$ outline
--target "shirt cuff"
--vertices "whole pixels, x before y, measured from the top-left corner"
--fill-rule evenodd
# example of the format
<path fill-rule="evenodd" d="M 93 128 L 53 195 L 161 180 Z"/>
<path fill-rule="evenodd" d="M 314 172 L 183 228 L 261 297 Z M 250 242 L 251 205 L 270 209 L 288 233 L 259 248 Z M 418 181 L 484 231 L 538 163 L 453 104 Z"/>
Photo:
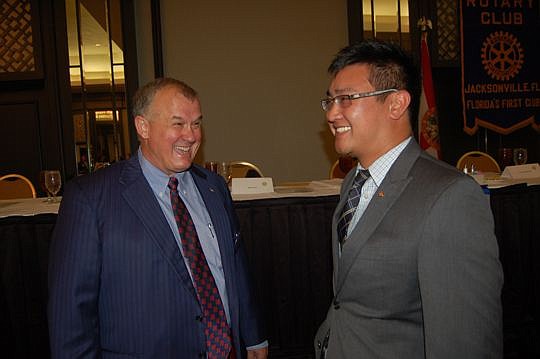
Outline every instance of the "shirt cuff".
<path fill-rule="evenodd" d="M 268 347 L 268 340 L 265 340 L 265 341 L 259 344 L 247 347 L 246 346 L 246 350 L 253 350 L 260 349 Z"/>

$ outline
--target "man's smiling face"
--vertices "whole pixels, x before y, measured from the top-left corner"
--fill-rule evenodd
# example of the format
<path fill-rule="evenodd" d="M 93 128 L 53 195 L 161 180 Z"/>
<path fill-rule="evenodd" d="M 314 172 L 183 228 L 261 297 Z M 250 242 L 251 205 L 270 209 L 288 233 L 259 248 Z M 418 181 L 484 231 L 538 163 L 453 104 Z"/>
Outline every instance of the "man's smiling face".
<path fill-rule="evenodd" d="M 385 135 L 387 131 L 385 117 L 388 111 L 386 100 L 376 96 L 351 100 L 349 107 L 334 103 L 326 113 L 327 121 L 330 129 L 335 138 L 335 149 L 341 155 L 348 155 L 359 159 L 362 164 L 362 159 L 370 161 L 372 157 L 378 155 L 381 149 L 386 147 Z M 328 92 L 329 97 L 370 92 L 376 90 L 369 81 L 370 67 L 364 64 L 354 64 L 345 67 L 337 73 L 331 82 Z"/>
<path fill-rule="evenodd" d="M 145 157 L 155 166 L 168 175 L 187 170 L 191 165 L 201 143 L 202 137 L 202 131 L 201 126 L 202 118 L 200 104 L 198 99 L 188 99 L 177 89 L 173 86 L 169 86 L 160 90 L 156 93 L 153 101 L 148 110 L 148 115 L 137 119 L 137 128 L 141 141 L 141 149 Z"/>

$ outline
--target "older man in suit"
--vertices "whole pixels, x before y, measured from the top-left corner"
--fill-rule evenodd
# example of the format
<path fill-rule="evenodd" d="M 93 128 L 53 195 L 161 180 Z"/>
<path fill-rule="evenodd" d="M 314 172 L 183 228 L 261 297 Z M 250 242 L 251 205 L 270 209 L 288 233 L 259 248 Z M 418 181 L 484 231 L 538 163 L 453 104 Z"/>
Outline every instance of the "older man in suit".
<path fill-rule="evenodd" d="M 327 97 L 322 102 L 330 129 L 335 137 L 335 147 L 338 153 L 358 158 L 359 164 L 344 178 L 340 200 L 333 218 L 334 299 L 315 339 L 317 358 L 384 358 L 431 359 L 500 358 L 502 354 L 502 318 L 500 296 L 503 277 L 488 199 L 474 180 L 423 152 L 412 137 L 411 109 L 419 100 L 419 78 L 417 70 L 408 56 L 398 46 L 378 41 L 368 41 L 341 49 L 329 68 L 332 78 Z"/>
<path fill-rule="evenodd" d="M 192 163 L 201 142 L 202 115 L 198 96 L 194 90 L 184 83 L 173 79 L 165 78 L 153 81 L 139 90 L 134 99 L 134 119 L 140 142 L 139 152 L 129 160 L 72 181 L 66 187 L 52 241 L 49 274 L 50 296 L 48 310 L 52 358 L 238 358 L 245 357 L 252 358 L 266 358 L 267 346 L 252 293 L 244 251 L 231 198 L 225 183 L 220 177 Z"/>

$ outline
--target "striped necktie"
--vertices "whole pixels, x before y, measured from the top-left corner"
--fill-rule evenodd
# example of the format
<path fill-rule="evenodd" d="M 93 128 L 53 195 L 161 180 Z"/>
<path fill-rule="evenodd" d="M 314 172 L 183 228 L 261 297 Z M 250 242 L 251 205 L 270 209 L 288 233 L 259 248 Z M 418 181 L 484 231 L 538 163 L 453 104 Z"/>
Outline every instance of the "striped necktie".
<path fill-rule="evenodd" d="M 348 227 L 354 216 L 355 211 L 358 205 L 361 195 L 361 191 L 362 187 L 365 182 L 370 176 L 369 170 L 362 170 L 361 168 L 355 178 L 352 186 L 348 194 L 347 200 L 344 206 L 338 221 L 337 227 L 338 231 L 338 238 L 341 245 L 343 245 L 347 238 Z"/>

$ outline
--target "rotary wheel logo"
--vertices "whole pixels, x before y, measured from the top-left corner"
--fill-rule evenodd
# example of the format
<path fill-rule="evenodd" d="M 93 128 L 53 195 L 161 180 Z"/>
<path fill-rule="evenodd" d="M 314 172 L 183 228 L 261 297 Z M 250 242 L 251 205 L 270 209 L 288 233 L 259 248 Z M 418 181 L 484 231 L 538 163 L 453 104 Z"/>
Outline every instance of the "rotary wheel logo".
<path fill-rule="evenodd" d="M 499 31 L 490 34 L 485 40 L 483 44 L 481 56 L 485 71 L 493 78 L 501 81 L 510 79 L 518 74 L 523 64 L 523 51 L 519 42 L 513 35 L 507 32 Z"/>

